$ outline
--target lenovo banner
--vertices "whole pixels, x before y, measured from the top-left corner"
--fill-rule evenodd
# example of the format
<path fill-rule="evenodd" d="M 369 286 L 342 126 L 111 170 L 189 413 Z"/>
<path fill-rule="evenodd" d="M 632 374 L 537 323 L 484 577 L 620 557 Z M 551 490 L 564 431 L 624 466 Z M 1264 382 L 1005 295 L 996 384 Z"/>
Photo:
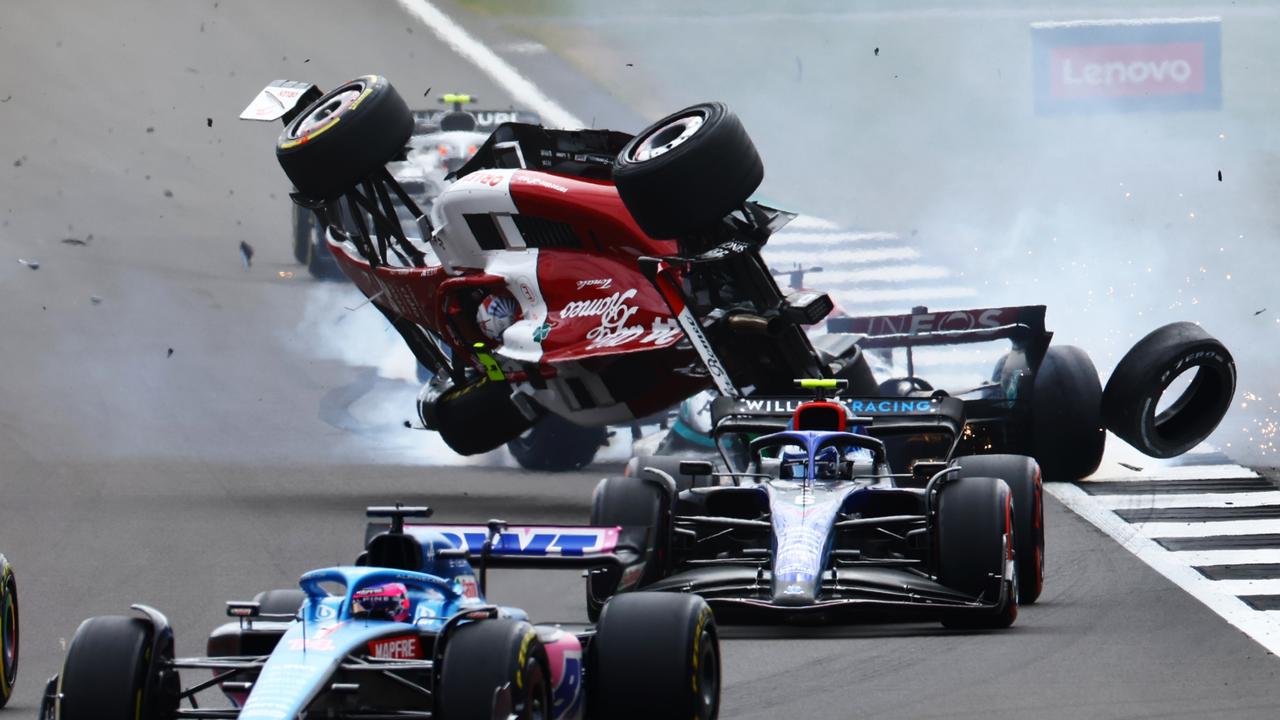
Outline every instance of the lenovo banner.
<path fill-rule="evenodd" d="M 1082 21 L 1032 24 L 1033 82 L 1036 114 L 1051 114 L 1081 112 L 1216 110 L 1221 108 L 1221 24 L 1218 18 Z"/>

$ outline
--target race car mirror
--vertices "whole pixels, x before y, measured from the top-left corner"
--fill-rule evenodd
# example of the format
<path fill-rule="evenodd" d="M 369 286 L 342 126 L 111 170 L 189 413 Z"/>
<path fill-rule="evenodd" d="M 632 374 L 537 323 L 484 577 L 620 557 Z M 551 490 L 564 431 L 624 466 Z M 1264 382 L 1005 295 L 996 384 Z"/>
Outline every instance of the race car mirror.
<path fill-rule="evenodd" d="M 287 125 L 298 112 L 307 107 L 323 94 L 315 85 L 304 82 L 284 80 L 275 80 L 266 86 L 242 112 L 239 117 L 244 120 L 267 121 L 281 120 Z"/>
<path fill-rule="evenodd" d="M 689 460 L 679 462 L 679 472 L 681 475 L 694 476 L 702 476 L 711 475 L 713 471 L 713 467 L 712 463 L 708 461 Z"/>

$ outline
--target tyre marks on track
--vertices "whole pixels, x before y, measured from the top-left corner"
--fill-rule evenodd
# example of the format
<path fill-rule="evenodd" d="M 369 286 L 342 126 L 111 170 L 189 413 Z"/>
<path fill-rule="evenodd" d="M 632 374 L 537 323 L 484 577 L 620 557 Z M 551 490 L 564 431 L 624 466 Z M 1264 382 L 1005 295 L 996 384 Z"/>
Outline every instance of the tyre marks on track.
<path fill-rule="evenodd" d="M 1135 555 L 1273 653 L 1280 653 L 1280 486 L 1204 446 L 1174 461 L 1158 461 L 1140 456 L 1111 436 L 1110 449 L 1101 469 L 1090 478 L 1076 483 L 1048 483 L 1045 488 L 1063 503 L 1110 536 Z"/>

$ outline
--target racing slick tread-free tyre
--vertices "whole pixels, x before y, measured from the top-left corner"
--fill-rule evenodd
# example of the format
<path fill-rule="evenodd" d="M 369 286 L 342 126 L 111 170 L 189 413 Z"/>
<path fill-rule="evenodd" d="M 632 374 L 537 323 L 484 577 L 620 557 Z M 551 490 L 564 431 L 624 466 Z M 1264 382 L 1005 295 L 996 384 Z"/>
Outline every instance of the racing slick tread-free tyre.
<path fill-rule="evenodd" d="M 307 598 L 306 594 L 300 589 L 294 588 L 264 590 L 254 597 L 254 601 L 259 603 L 259 614 L 264 615 L 296 615 Z"/>
<path fill-rule="evenodd" d="M 661 561 L 665 561 L 669 548 L 669 528 L 663 527 L 663 493 L 656 485 L 638 477 L 614 476 L 601 480 L 594 491 L 590 519 L 592 526 L 597 527 L 653 528 L 648 535 L 649 547 L 635 549 L 646 557 L 644 573 L 639 582 L 641 586 L 660 577 Z M 622 574 L 620 569 L 610 566 L 589 572 L 586 582 L 586 602 L 589 620 L 595 621 L 606 601 L 616 592 Z"/>
<path fill-rule="evenodd" d="M 1016 566 L 1012 588 L 1003 587 L 1006 564 L 1005 535 L 1014 535 L 1012 494 L 1005 481 L 992 477 L 961 477 L 942 486 L 937 496 L 935 561 L 939 582 L 948 587 L 990 602 L 1003 594 L 1003 603 L 992 611 L 963 611 L 942 617 L 942 625 L 951 628 L 1005 628 L 1016 620 L 1018 606 L 1016 594 L 1017 585 Z"/>
<path fill-rule="evenodd" d="M 62 720 L 160 720 L 144 694 L 148 675 L 152 669 L 150 626 L 143 619 L 121 616 L 104 616 L 87 619 L 77 630 L 68 648 L 59 680 L 58 717 Z"/>
<path fill-rule="evenodd" d="M 632 138 L 616 157 L 613 169 L 613 180 L 622 200 L 642 230 L 654 238 L 672 238 L 704 231 L 744 203 L 761 183 L 764 174 L 762 160 L 741 122 L 723 103 L 710 102 L 691 106 L 657 121 Z"/>
<path fill-rule="evenodd" d="M 1020 455 L 993 455 L 959 457 L 955 463 L 961 467 L 957 477 L 993 477 L 1001 479 L 1009 486 L 1013 502 L 1014 548 L 1018 574 L 1019 605 L 1033 604 L 1042 593 L 1045 543 L 1043 508 L 1043 487 L 1040 470 L 1034 459 Z"/>
<path fill-rule="evenodd" d="M 720 687 L 720 658 L 716 627 L 710 608 L 698 595 L 640 592 L 618 595 L 604 606 L 590 650 L 592 669 L 590 676 L 588 716 L 617 720 L 664 718 L 693 718 L 697 720 L 713 720 L 718 714 Z"/>
<path fill-rule="evenodd" d="M 603 427 L 583 427 L 552 413 L 548 413 L 530 429 L 507 443 L 508 449 L 521 467 L 535 471 L 560 472 L 582 469 L 592 461 L 600 448 L 607 442 L 607 429 Z"/>
<path fill-rule="evenodd" d="M 7 703 L 12 694 L 17 675 L 19 656 L 19 620 L 17 586 L 11 566 L 4 557 L 0 554 L 0 708 Z"/>
<path fill-rule="evenodd" d="M 552 718 L 550 674 L 546 652 L 531 624 L 513 619 L 493 619 L 474 622 L 458 627 L 448 639 L 441 667 L 435 702 L 437 715 L 442 720 L 491 720 L 494 716 L 495 691 L 508 684 L 512 695 L 511 717 L 525 720 Z"/>
<path fill-rule="evenodd" d="M 1101 414 L 1102 391 L 1097 371 L 1085 351 L 1075 346 L 1058 346 L 1049 348 L 1035 375 L 1031 403 L 1031 436 L 1032 452 L 1047 481 L 1074 481 L 1091 475 L 1101 463 L 1106 437 Z"/>
<path fill-rule="evenodd" d="M 1200 443 L 1218 426 L 1231 404 L 1236 384 L 1236 371 L 1233 358 L 1222 343 L 1192 322 L 1176 322 L 1158 328 L 1140 340 L 1120 361 L 1108 382 L 1102 397 L 1102 416 L 1110 430 L 1143 453 L 1156 458 L 1169 458 L 1186 452 Z M 1193 370 L 1195 374 L 1181 395 L 1163 411 L 1157 413 L 1159 400 L 1176 377 Z"/>
<path fill-rule="evenodd" d="M 493 450 L 514 439 L 530 428 L 535 423 L 525 416 L 511 399 L 511 387 L 507 382 L 490 380 L 485 376 L 462 387 L 452 387 L 441 394 L 422 414 L 424 423 L 436 430 L 447 445 L 460 455 L 472 455 Z"/>
<path fill-rule="evenodd" d="M 277 160 L 298 191 L 314 198 L 331 199 L 352 188 L 402 152 L 414 128 L 414 119 L 406 103 L 384 77 L 371 75 L 352 80 L 325 94 L 301 112 L 287 125 L 277 141 L 276 150 Z"/>

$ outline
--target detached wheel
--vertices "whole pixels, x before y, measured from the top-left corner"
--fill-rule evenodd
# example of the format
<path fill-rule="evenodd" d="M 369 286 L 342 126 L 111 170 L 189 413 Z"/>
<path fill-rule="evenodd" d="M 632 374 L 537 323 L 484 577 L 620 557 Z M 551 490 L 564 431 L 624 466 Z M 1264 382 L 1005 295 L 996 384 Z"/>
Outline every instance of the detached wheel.
<path fill-rule="evenodd" d="M 449 639 L 444 652 L 435 702 L 437 715 L 444 720 L 491 720 L 495 715 L 495 692 L 505 686 L 509 687 L 511 698 L 510 713 L 504 716 L 521 720 L 551 720 L 552 709 L 549 664 L 545 649 L 530 623 L 509 619 L 494 619 L 474 622 L 459 627 Z"/>
<path fill-rule="evenodd" d="M 712 720 L 718 716 L 720 689 L 720 656 L 716 628 L 712 613 L 704 600 L 695 595 L 641 592 L 621 595 L 611 600 L 604 608 L 590 649 L 593 665 L 588 691 L 590 716 L 618 720 L 665 718 L 693 718 L 697 720 Z"/>
<path fill-rule="evenodd" d="M 654 238 L 672 238 L 706 230 L 746 201 L 763 180 L 763 163 L 739 119 L 723 103 L 712 102 L 692 106 L 662 119 L 637 134 L 621 151 L 614 162 L 613 178 L 621 199 L 643 231 Z"/>
<path fill-rule="evenodd" d="M 1236 384 L 1236 371 L 1233 358 L 1223 344 L 1194 323 L 1176 322 L 1159 328 L 1141 339 L 1120 361 L 1108 382 L 1102 398 L 1102 414 L 1110 431 L 1151 457 L 1168 458 L 1187 452 L 1208 437 L 1221 421 L 1230 407 Z M 1178 377 L 1192 371 L 1196 372 L 1181 395 L 1164 409 L 1159 408 L 1161 398 Z"/>
<path fill-rule="evenodd" d="M 173 716 L 154 706 L 153 699 L 145 696 L 147 679 L 153 668 L 154 660 L 151 656 L 151 627 L 143 619 L 120 616 L 93 617 L 81 624 L 70 643 L 59 679 L 59 698 L 57 702 L 57 717 L 61 720 L 161 720 Z"/>
<path fill-rule="evenodd" d="M 601 480 L 593 493 L 590 524 L 595 527 L 646 527 L 654 529 L 648 535 L 650 547 L 640 549 L 646 557 L 644 572 L 639 581 L 641 586 L 660 577 L 661 563 L 666 561 L 669 550 L 669 529 L 664 527 L 663 494 L 657 486 L 638 477 L 613 476 Z M 622 571 L 615 567 L 609 566 L 589 573 L 586 582 L 586 601 L 588 616 L 594 622 L 604 605 L 617 591 Z"/>
<path fill-rule="evenodd" d="M 548 413 L 536 424 L 526 432 L 507 443 L 507 448 L 522 467 L 535 471 L 558 472 L 577 470 L 589 465 L 599 450 L 607 441 L 607 429 L 603 427 L 583 427 L 552 413 Z"/>
<path fill-rule="evenodd" d="M 1012 563 L 1006 543 L 1016 542 L 1013 517 L 1013 500 L 1008 485 L 995 477 L 963 477 L 943 485 L 937 497 L 935 561 L 939 582 L 947 587 L 991 602 L 1003 595 L 1003 601 L 992 611 L 966 611 L 944 616 L 941 623 L 948 628 L 996 629 L 1010 626 L 1016 618 L 1018 609 L 1016 564 Z M 1013 579 L 1005 579 L 1008 571 L 1012 571 Z"/>
<path fill-rule="evenodd" d="M 1015 557 L 1018 573 L 1018 602 L 1023 605 L 1033 604 L 1041 594 L 1043 587 L 1045 540 L 1043 509 L 1043 487 L 1039 466 L 1032 458 L 1020 455 L 981 455 L 958 458 L 955 464 L 960 467 L 958 477 L 992 477 L 1002 479 L 1008 486 L 1012 495 Z"/>
<path fill-rule="evenodd" d="M 314 198 L 331 199 L 354 187 L 376 170 L 397 156 L 405 146 L 414 128 L 413 116 L 405 102 L 384 77 L 369 75 L 350 81 L 327 93 L 302 111 L 287 125 L 277 141 L 276 151 L 278 162 L 298 191 Z"/>
<path fill-rule="evenodd" d="M 1031 418 L 1032 451 L 1047 481 L 1074 481 L 1091 475 L 1101 463 L 1106 437 L 1101 415 L 1102 391 L 1097 371 L 1085 351 L 1075 346 L 1050 347 L 1034 377 Z"/>
<path fill-rule="evenodd" d="M 533 426 L 534 422 L 526 417 L 511 399 L 511 387 L 506 381 L 490 381 L 487 377 L 482 377 L 462 387 L 451 386 L 439 393 L 439 388 L 430 384 L 424 387 L 419 402 L 420 416 L 426 426 L 435 429 L 450 448 L 461 455 L 471 455 L 491 451 L 516 438 Z"/>
<path fill-rule="evenodd" d="M 4 706 L 11 696 L 16 679 L 19 659 L 19 621 L 17 589 L 12 567 L 4 557 L 0 554 L 0 707 Z"/>

